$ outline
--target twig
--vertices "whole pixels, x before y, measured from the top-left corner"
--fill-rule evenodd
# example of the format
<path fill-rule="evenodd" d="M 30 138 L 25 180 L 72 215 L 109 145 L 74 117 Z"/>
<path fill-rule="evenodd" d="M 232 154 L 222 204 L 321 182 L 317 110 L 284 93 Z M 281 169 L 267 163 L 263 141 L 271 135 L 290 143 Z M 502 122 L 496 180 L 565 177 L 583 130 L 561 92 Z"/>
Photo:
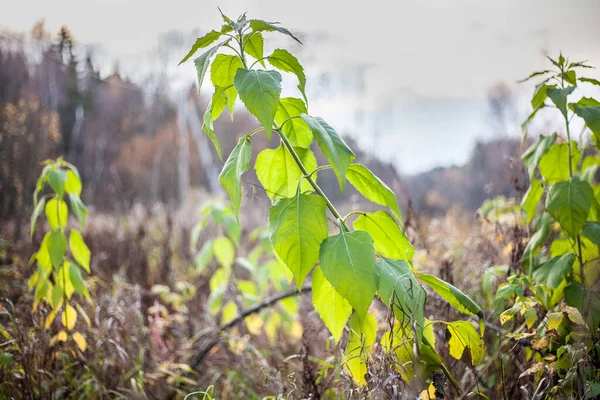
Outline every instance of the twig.
<path fill-rule="evenodd" d="M 231 321 L 223 325 L 218 328 L 219 333 L 227 330 L 241 323 L 246 317 L 274 304 L 284 299 L 304 293 L 312 291 L 312 286 L 303 286 L 300 290 L 296 289 L 281 293 L 268 299 L 261 303 L 249 308 L 244 311 L 237 317 Z M 221 335 L 217 334 L 209 340 L 208 344 L 202 347 L 198 353 L 193 358 L 189 364 L 192 369 L 195 369 L 202 362 L 205 357 L 221 340 Z"/>

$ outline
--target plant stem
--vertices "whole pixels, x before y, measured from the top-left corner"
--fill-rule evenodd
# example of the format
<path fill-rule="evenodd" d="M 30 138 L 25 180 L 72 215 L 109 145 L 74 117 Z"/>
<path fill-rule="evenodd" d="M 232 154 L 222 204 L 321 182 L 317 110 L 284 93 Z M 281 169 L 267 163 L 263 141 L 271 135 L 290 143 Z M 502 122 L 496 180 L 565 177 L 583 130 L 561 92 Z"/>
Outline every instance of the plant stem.
<path fill-rule="evenodd" d="M 575 238 L 577 245 L 577 256 L 580 266 L 580 277 L 582 286 L 584 289 L 587 287 L 582 254 L 581 238 L 579 234 Z M 564 115 L 564 119 L 565 121 L 567 138 L 568 152 L 568 159 L 569 175 L 571 179 L 573 176 L 572 159 L 571 140 L 569 119 L 567 115 Z"/>
<path fill-rule="evenodd" d="M 314 189 L 318 195 L 319 195 L 325 200 L 327 207 L 331 212 L 335 218 L 341 222 L 345 228 L 345 224 L 342 217 L 336 209 L 332 202 L 328 198 L 322 190 L 310 175 L 311 175 L 304 165 L 295 151 L 289 140 L 282 131 L 276 122 L 274 122 L 275 130 L 279 135 L 284 145 L 287 149 L 305 177 L 305 178 Z"/>

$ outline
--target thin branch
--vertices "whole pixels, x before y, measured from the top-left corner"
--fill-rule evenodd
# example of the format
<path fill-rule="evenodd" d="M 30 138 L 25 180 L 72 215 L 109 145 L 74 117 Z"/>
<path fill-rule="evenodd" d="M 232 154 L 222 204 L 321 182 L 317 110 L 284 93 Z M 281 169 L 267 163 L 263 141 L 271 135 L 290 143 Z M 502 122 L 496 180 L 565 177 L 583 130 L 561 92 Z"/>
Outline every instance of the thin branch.
<path fill-rule="evenodd" d="M 312 286 L 303 286 L 300 290 L 296 289 L 281 293 L 268 299 L 261 303 L 249 308 L 244 311 L 237 317 L 231 321 L 223 325 L 218 328 L 219 333 L 210 339 L 207 345 L 200 349 L 200 350 L 193 358 L 189 364 L 192 369 L 196 369 L 198 365 L 202 362 L 206 355 L 221 341 L 221 337 L 220 333 L 226 331 L 242 322 L 248 316 L 258 312 L 263 309 L 271 306 L 284 299 L 308 292 L 312 291 Z"/>

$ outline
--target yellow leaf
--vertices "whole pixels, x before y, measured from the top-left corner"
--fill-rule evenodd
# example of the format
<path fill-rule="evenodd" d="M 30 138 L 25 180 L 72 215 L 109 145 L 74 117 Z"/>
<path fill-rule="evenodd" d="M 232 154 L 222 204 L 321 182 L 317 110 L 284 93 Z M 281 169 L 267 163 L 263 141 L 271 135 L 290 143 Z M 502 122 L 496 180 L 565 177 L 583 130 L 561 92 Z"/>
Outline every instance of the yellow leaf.
<path fill-rule="evenodd" d="M 450 355 L 459 360 L 462 358 L 465 348 L 469 348 L 471 356 L 471 360 L 474 365 L 480 363 L 483 359 L 485 353 L 483 340 L 471 322 L 467 321 L 457 321 L 446 324 L 451 336 L 448 342 L 449 350 Z"/>
<path fill-rule="evenodd" d="M 45 325 L 45 329 L 49 329 L 57 314 L 60 309 L 60 307 L 57 307 L 57 308 L 53 310 L 48 314 Z"/>
<path fill-rule="evenodd" d="M 549 313 L 547 314 L 548 322 L 548 330 L 553 330 L 557 328 L 561 324 L 564 317 L 563 313 L 561 312 L 552 312 L 554 313 Z"/>
<path fill-rule="evenodd" d="M 62 323 L 69 331 L 73 329 L 75 326 L 77 319 L 77 313 L 75 309 L 70 305 L 67 305 L 63 312 L 62 317 Z"/>
<path fill-rule="evenodd" d="M 563 311 L 567 313 L 568 318 L 574 323 L 580 325 L 585 325 L 585 322 L 582 316 L 577 308 L 569 306 L 565 306 Z"/>
<path fill-rule="evenodd" d="M 366 383 L 365 376 L 367 372 L 367 361 L 369 357 L 371 345 L 375 342 L 376 338 L 377 324 L 375 318 L 372 314 L 368 313 L 362 322 L 358 317 L 358 313 L 354 313 L 350 318 L 349 323 L 350 332 L 348 336 L 348 343 L 344 355 L 343 366 L 350 376 L 354 379 L 356 383 L 363 387 Z"/>
<path fill-rule="evenodd" d="M 221 324 L 226 324 L 234 320 L 237 315 L 238 311 L 237 305 L 232 301 L 229 301 L 224 307 L 222 311 Z"/>
<path fill-rule="evenodd" d="M 260 335 L 263 324 L 263 320 L 262 319 L 259 315 L 255 314 L 252 314 L 245 318 L 245 322 L 248 329 L 250 333 L 256 336 Z"/>
<path fill-rule="evenodd" d="M 73 334 L 73 338 L 79 348 L 82 352 L 85 352 L 87 347 L 87 344 L 85 338 L 78 332 L 74 332 Z"/>
<path fill-rule="evenodd" d="M 419 398 L 421 400 L 432 400 L 437 398 L 436 395 L 436 391 L 435 386 L 431 382 L 429 386 L 429 387 L 421 392 Z"/>

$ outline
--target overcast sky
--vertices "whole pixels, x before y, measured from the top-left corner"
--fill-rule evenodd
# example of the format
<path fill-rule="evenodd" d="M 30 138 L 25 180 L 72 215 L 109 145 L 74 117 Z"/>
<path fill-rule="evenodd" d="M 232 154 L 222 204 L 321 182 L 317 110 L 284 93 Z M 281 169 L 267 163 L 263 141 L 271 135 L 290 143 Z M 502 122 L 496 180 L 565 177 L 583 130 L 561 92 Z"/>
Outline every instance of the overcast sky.
<path fill-rule="evenodd" d="M 0 18 L 0 26 L 15 30 L 29 30 L 35 21 L 45 18 L 47 30 L 54 32 L 63 24 L 70 28 L 79 42 L 97 45 L 111 59 L 121 60 L 125 70 L 131 73 L 141 57 L 156 48 L 158 35 L 176 29 L 183 32 L 209 30 L 222 24 L 216 5 L 232 17 L 247 10 L 250 17 L 281 22 L 291 30 L 306 33 L 305 51 L 311 62 L 307 67 L 309 97 L 314 96 L 310 112 L 327 118 L 338 130 L 354 135 L 367 150 L 382 146 L 377 155 L 394 161 L 403 172 L 418 172 L 434 166 L 464 162 L 477 138 L 490 138 L 491 132 L 486 98 L 491 87 L 501 82 L 507 83 L 521 100 L 532 86 L 517 86 L 514 82 L 535 70 L 547 67 L 543 53 L 556 54 L 561 50 L 577 61 L 586 59 L 600 67 L 600 0 L 484 0 L 462 1 L 434 0 L 374 0 L 357 2 L 316 0 L 289 1 L 277 0 L 229 1 L 183 0 L 156 1 L 142 0 L 18 0 L 3 8 Z M 325 76 L 329 70 L 333 73 L 346 71 L 344 77 L 324 87 L 317 85 L 311 79 Z M 351 73 L 358 64 L 366 66 L 362 92 L 355 89 L 356 81 Z M 193 68 L 190 64 L 183 69 L 193 78 Z M 527 112 L 524 102 L 520 100 L 522 114 Z M 366 115 L 357 113 L 357 109 L 367 109 Z M 599 78 L 597 70 L 589 75 Z"/>

